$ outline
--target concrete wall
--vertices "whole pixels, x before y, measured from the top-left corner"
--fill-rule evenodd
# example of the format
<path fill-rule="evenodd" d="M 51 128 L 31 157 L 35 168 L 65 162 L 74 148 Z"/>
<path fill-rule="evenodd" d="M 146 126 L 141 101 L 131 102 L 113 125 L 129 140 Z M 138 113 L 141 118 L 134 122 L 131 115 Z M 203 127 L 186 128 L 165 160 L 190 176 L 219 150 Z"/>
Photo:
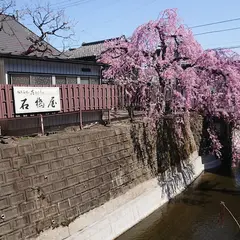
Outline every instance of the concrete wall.
<path fill-rule="evenodd" d="M 195 141 L 189 123 L 183 127 L 185 137 L 183 142 L 178 143 L 176 135 L 167 128 L 166 136 L 161 141 L 162 131 L 155 135 L 141 123 L 130 124 L 124 123 L 117 123 L 109 127 L 99 127 L 75 133 L 52 135 L 52 136 L 19 141 L 11 145 L 0 145 L 0 240 L 37 238 L 43 240 L 62 239 L 69 237 L 73 239 L 106 239 L 108 232 L 103 232 L 100 238 L 98 234 L 99 229 L 104 228 L 109 229 L 109 213 L 115 219 L 120 218 L 123 225 L 118 225 L 117 221 L 110 235 L 113 239 L 159 206 L 159 204 L 183 190 L 203 169 L 197 153 Z M 132 220 L 125 220 L 124 213 L 126 209 L 123 205 L 128 200 L 139 199 L 140 195 L 144 193 L 147 185 L 142 185 L 138 191 L 139 185 L 150 179 L 154 182 L 148 186 L 155 192 L 148 195 L 154 198 L 148 201 L 145 194 L 144 200 L 135 201 L 136 205 L 131 205 L 137 215 L 133 218 L 128 215 Z M 155 198 L 160 190 L 164 190 L 166 197 Z M 123 210 L 121 216 L 118 210 L 121 205 Z M 99 226 L 91 228 L 98 221 Z M 172 141 L 165 142 L 167 136 Z M 190 155 L 183 159 L 187 151 Z M 161 149 L 164 154 L 158 154 Z M 170 152 L 178 153 L 173 156 Z M 159 189 L 155 189 L 156 182 Z M 169 181 L 169 176 L 174 182 Z M 163 162 L 167 156 L 167 162 Z M 115 223 L 112 218 L 111 223 Z"/>
<path fill-rule="evenodd" d="M 36 116 L 32 117 L 7 119 L 0 120 L 0 124 L 2 133 L 2 135 L 13 136 L 21 136 L 34 134 L 41 133 L 41 129 L 40 116 Z M 79 114 L 77 111 L 72 113 L 55 115 L 55 114 L 44 116 L 43 117 L 44 126 L 45 132 L 59 130 L 63 129 L 68 126 L 80 126 Z M 101 115 L 102 115 L 101 111 L 90 111 L 88 112 L 82 112 L 82 118 L 83 124 L 86 124 L 96 122 L 100 122 L 102 118 Z"/>

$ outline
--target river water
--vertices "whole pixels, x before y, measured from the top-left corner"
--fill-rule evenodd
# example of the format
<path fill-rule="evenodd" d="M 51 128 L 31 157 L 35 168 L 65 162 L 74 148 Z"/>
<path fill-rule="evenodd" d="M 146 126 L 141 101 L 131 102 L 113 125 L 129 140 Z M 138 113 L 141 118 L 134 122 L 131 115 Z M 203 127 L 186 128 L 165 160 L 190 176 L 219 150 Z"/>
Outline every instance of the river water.
<path fill-rule="evenodd" d="M 221 167 L 222 168 L 203 173 L 188 189 L 165 205 L 128 231 L 115 240 L 235 240 L 240 239 L 240 231 L 238 226 L 229 213 L 225 210 L 223 214 L 219 214 L 223 208 L 221 207 L 220 203 L 222 200 L 240 223 L 240 178 L 238 174 L 239 169 L 231 170 Z"/>

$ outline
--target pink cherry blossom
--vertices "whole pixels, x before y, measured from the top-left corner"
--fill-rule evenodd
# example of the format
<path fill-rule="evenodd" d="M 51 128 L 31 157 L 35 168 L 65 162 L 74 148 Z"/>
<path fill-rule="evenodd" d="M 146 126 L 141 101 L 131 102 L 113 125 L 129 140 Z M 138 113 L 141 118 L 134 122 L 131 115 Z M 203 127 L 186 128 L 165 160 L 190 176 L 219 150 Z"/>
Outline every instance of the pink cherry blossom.
<path fill-rule="evenodd" d="M 194 37 L 192 31 L 182 23 L 178 17 L 176 9 L 169 9 L 162 12 L 158 20 L 149 22 L 140 26 L 135 30 L 130 38 L 122 38 L 104 43 L 106 49 L 98 60 L 110 66 L 104 72 L 104 77 L 108 79 L 114 79 L 116 83 L 125 86 L 130 102 L 138 101 L 145 112 L 145 120 L 148 119 L 151 123 L 155 123 L 166 114 L 183 113 L 187 111 L 196 111 L 205 117 L 223 117 L 225 120 L 237 125 L 240 115 L 240 63 L 238 55 L 228 51 L 204 50 Z M 212 145 L 213 150 L 219 157 L 221 146 L 220 142 L 217 139 L 214 131 L 208 130 Z"/>

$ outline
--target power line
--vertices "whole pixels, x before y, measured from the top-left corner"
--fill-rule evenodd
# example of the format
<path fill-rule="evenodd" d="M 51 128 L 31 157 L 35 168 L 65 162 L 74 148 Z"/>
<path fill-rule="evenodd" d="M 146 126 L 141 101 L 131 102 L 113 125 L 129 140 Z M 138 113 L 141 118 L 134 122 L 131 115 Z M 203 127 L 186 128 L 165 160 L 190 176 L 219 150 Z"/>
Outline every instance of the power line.
<path fill-rule="evenodd" d="M 234 46 L 225 47 L 211 48 L 214 50 L 218 50 L 231 49 L 236 49 L 240 48 L 240 45 L 238 45 Z"/>
<path fill-rule="evenodd" d="M 61 1 L 57 3 L 53 3 L 49 5 L 52 6 L 57 6 L 55 5 L 60 6 L 58 5 L 69 3 L 67 4 L 71 4 L 75 3 L 70 0 L 70 1 L 63 0 L 65 1 Z M 80 2 L 84 2 L 87 0 L 78 0 L 77 2 L 82 3 Z"/>
<path fill-rule="evenodd" d="M 205 32 L 194 34 L 194 36 L 204 35 L 208 34 L 217 33 L 231 31 L 240 29 L 240 27 L 236 27 L 234 28 L 230 28 L 224 29 L 216 30 Z"/>
<path fill-rule="evenodd" d="M 97 1 L 95 0 L 85 0 L 87 1 L 82 2 L 84 1 L 78 1 L 70 3 L 63 5 L 58 6 L 54 9 L 65 9 L 71 7 L 79 6 L 80 5 L 94 1 Z"/>
<path fill-rule="evenodd" d="M 240 18 L 233 18 L 235 19 L 231 19 L 219 21 L 215 22 L 209 23 L 198 25 L 191 27 L 190 26 L 191 29 L 203 27 L 208 26 L 220 24 L 229 22 L 238 21 L 240 20 Z"/>

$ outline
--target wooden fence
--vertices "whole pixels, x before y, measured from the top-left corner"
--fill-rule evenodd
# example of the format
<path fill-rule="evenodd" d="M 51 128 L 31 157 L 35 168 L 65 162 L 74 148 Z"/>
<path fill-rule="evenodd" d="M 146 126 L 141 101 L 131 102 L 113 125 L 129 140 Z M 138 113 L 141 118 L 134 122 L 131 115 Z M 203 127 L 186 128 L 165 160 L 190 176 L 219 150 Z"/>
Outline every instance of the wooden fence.
<path fill-rule="evenodd" d="M 124 109 L 126 101 L 127 102 L 124 90 L 122 87 L 113 85 L 90 85 L 76 84 L 58 85 L 60 92 L 60 100 L 61 108 L 59 112 L 48 112 L 38 113 L 16 114 L 15 111 L 13 89 L 14 85 L 8 85 L 0 84 L 0 135 L 5 134 L 9 135 L 18 134 L 29 133 L 27 127 L 33 129 L 29 132 L 35 132 L 40 130 L 43 135 L 46 128 L 50 128 L 52 126 L 64 126 L 70 124 L 79 124 L 81 129 L 83 126 L 83 122 L 96 121 L 101 120 L 102 113 L 103 109 L 108 111 L 109 121 L 110 119 L 110 109 Z M 38 86 L 37 87 L 51 87 L 49 86 Z"/>
<path fill-rule="evenodd" d="M 61 111 L 57 113 L 68 113 L 82 111 L 107 110 L 114 108 L 124 108 L 124 91 L 122 87 L 111 85 L 85 85 L 70 84 L 66 85 L 59 85 L 60 95 Z M 26 116 L 36 116 L 36 114 L 25 114 L 23 115 L 15 114 L 14 108 L 14 104 L 13 85 L 8 85 L 0 84 L 0 119 L 8 119 Z M 42 113 L 42 115 L 49 115 L 49 113 Z M 35 87 L 40 87 L 39 85 Z M 52 114 L 57 114 L 53 112 Z"/>

